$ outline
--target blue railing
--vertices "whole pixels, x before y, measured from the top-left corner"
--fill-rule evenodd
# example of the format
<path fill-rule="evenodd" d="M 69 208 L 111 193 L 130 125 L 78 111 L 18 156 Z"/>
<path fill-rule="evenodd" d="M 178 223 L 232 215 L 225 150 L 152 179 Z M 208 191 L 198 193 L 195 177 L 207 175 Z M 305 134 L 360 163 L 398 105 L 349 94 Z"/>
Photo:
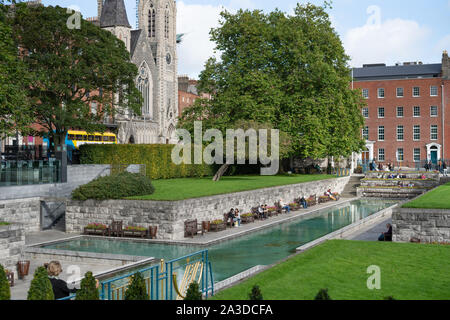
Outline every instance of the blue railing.
<path fill-rule="evenodd" d="M 184 294 L 190 282 L 197 281 L 203 295 L 207 298 L 214 293 L 214 282 L 211 263 L 208 259 L 208 250 L 204 250 L 165 262 L 162 259 L 159 264 L 155 265 L 101 282 L 99 289 L 100 291 L 99 295 L 101 300 L 123 300 L 131 277 L 138 272 L 142 274 L 150 300 L 173 300 L 181 298 L 178 293 Z M 76 295 L 72 295 L 58 300 L 73 300 Z"/>

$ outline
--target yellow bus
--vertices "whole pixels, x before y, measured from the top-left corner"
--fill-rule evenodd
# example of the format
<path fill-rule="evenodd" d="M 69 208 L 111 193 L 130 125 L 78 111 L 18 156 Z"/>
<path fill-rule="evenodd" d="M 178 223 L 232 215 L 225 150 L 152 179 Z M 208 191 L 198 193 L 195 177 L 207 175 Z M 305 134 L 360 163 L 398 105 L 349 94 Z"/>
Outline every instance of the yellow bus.
<path fill-rule="evenodd" d="M 73 144 L 74 149 L 79 149 L 79 146 L 86 144 L 117 144 L 117 136 L 113 133 L 109 132 L 99 133 L 88 133 L 85 131 L 69 130 L 67 137 L 66 145 Z"/>

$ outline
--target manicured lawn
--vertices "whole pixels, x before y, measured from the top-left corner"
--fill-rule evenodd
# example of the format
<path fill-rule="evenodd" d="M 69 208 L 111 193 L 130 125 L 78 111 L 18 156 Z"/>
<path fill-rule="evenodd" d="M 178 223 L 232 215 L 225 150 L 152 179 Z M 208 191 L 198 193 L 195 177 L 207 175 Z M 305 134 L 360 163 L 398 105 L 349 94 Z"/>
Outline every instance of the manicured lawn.
<path fill-rule="evenodd" d="M 450 182 L 437 188 L 417 198 L 412 201 L 405 204 L 401 207 L 408 208 L 414 208 L 437 209 L 450 209 Z"/>
<path fill-rule="evenodd" d="M 179 200 L 209 196 L 250 190 L 278 186 L 294 184 L 314 181 L 334 178 L 337 176 L 331 175 L 289 175 L 267 176 L 237 176 L 223 177 L 220 181 L 216 182 L 212 181 L 212 177 L 202 178 L 189 178 L 161 180 L 153 180 L 152 182 L 155 188 L 154 194 L 147 196 L 132 197 L 126 199 L 145 200 Z M 288 201 L 294 200 L 292 199 L 285 199 Z"/>
<path fill-rule="evenodd" d="M 251 278 L 240 284 L 218 293 L 210 299 L 223 300 L 248 300 L 248 294 L 255 283 L 260 286 L 264 300 L 312 300 L 321 288 L 328 288 L 328 292 L 332 300 L 381 300 L 388 296 L 392 296 L 398 300 L 430 299 L 443 300 L 450 300 L 450 245 L 431 245 L 404 243 L 391 243 L 333 240 L 313 248 Z M 367 274 L 367 268 L 372 265 L 380 266 L 381 273 L 381 290 L 368 290 L 367 285 L 367 280 L 373 273 Z"/>

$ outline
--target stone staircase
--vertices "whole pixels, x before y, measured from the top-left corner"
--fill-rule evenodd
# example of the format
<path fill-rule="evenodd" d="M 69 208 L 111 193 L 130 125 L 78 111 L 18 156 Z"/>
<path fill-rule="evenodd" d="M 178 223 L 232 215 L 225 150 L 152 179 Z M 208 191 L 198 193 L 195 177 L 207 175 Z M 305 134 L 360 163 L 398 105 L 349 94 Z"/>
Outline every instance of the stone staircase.
<path fill-rule="evenodd" d="M 360 180 L 365 177 L 364 176 L 363 174 L 359 175 L 360 174 L 355 174 L 350 177 L 349 181 L 345 187 L 341 194 L 341 197 L 346 198 L 352 198 L 357 196 L 357 187 L 361 184 Z"/>

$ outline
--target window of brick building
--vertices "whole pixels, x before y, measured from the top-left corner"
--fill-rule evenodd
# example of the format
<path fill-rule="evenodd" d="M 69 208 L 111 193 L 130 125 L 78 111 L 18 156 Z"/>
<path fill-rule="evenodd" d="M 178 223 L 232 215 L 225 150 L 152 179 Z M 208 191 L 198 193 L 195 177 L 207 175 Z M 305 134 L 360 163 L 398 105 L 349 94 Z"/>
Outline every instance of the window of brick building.
<path fill-rule="evenodd" d="M 413 109 L 413 116 L 416 117 L 420 117 L 420 106 L 414 106 Z"/>
<path fill-rule="evenodd" d="M 415 148 L 414 150 L 413 157 L 415 162 L 419 162 L 421 159 L 421 152 L 420 148 Z"/>
<path fill-rule="evenodd" d="M 362 89 L 362 94 L 363 98 L 368 99 L 369 97 L 369 89 Z"/>
<path fill-rule="evenodd" d="M 431 86 L 430 89 L 430 96 L 438 96 L 438 87 L 436 86 Z"/>
<path fill-rule="evenodd" d="M 436 125 L 431 125 L 431 140 L 438 140 L 438 126 Z"/>
<path fill-rule="evenodd" d="M 383 126 L 379 126 L 378 129 L 378 141 L 384 141 L 385 137 L 385 127 Z"/>
<path fill-rule="evenodd" d="M 431 106 L 430 109 L 430 116 L 433 117 L 437 117 L 438 115 L 438 107 L 436 106 Z"/>
<path fill-rule="evenodd" d="M 413 137 L 414 141 L 419 141 L 421 137 L 419 136 L 421 135 L 420 132 L 420 125 L 414 125 L 413 130 Z"/>
<path fill-rule="evenodd" d="M 384 118 L 385 116 L 385 109 L 384 107 L 380 107 L 379 109 L 378 107 L 378 118 Z"/>
<path fill-rule="evenodd" d="M 362 133 L 363 137 L 365 140 L 369 140 L 369 130 L 368 126 L 367 126 L 363 128 L 363 132 Z"/>
<path fill-rule="evenodd" d="M 397 161 L 404 161 L 404 149 L 402 148 L 398 148 L 397 151 Z"/>
<path fill-rule="evenodd" d="M 404 89 L 402 88 L 397 88 L 396 91 L 397 97 L 400 98 L 404 97 Z"/>
<path fill-rule="evenodd" d="M 385 96 L 385 92 L 384 88 L 378 88 L 378 98 L 384 98 Z"/>
<path fill-rule="evenodd" d="M 404 117 L 404 108 L 402 107 L 397 107 L 397 117 L 401 118 Z"/>
<path fill-rule="evenodd" d="M 420 87 L 413 87 L 413 97 L 420 97 Z"/>
<path fill-rule="evenodd" d="M 398 127 L 397 125 L 397 141 L 403 141 L 404 139 L 404 127 L 403 125 L 399 125 Z"/>
<path fill-rule="evenodd" d="M 363 108 L 362 110 L 362 114 L 364 118 L 368 118 L 369 116 L 369 109 L 367 108 Z"/>
<path fill-rule="evenodd" d="M 378 161 L 385 161 L 385 149 L 381 148 L 382 149 L 378 149 Z"/>

